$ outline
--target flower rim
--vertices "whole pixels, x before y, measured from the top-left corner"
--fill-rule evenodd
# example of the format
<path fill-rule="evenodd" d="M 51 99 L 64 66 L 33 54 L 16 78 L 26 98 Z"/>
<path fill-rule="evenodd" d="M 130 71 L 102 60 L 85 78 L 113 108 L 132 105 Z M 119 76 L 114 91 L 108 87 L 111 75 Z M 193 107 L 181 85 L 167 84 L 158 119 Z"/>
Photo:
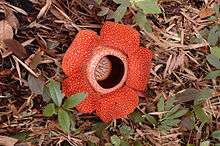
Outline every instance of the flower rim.
<path fill-rule="evenodd" d="M 128 70 L 128 65 L 127 56 L 120 51 L 112 48 L 103 46 L 98 46 L 100 47 L 95 48 L 92 56 L 88 62 L 86 69 L 87 69 L 87 78 L 89 81 L 91 85 L 96 91 L 101 93 L 104 94 L 109 93 L 117 89 L 122 87 L 124 85 L 127 78 Z M 106 89 L 101 86 L 97 81 L 95 75 L 95 69 L 98 64 L 99 64 L 100 60 L 104 57 L 109 56 L 114 56 L 121 60 L 124 66 L 124 72 L 123 76 L 118 84 L 110 88 Z"/>

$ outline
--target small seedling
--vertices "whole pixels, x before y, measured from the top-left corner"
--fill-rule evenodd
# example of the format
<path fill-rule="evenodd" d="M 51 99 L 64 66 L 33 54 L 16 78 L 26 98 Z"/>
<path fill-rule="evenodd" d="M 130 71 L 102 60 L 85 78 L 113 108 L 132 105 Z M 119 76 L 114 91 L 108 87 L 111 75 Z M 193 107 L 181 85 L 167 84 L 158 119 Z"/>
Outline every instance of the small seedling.
<path fill-rule="evenodd" d="M 65 133 L 69 133 L 71 128 L 72 125 L 73 127 L 73 120 L 71 112 L 73 108 L 74 107 L 84 100 L 87 95 L 86 93 L 78 93 L 68 97 L 64 100 L 64 96 L 60 88 L 60 83 L 53 80 L 50 80 L 49 85 L 49 90 L 50 96 L 53 102 L 48 104 L 45 107 L 43 111 L 43 115 L 46 117 L 50 117 L 54 115 L 57 115 L 58 117 L 58 121 L 60 126 L 63 130 Z"/>

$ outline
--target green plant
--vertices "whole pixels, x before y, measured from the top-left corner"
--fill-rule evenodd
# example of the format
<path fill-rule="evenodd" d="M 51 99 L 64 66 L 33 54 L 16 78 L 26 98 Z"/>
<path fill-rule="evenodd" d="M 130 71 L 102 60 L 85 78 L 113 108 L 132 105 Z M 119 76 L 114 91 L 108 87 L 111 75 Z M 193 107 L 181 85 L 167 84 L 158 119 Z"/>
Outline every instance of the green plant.
<path fill-rule="evenodd" d="M 216 70 L 214 71 L 209 72 L 207 76 L 206 75 L 205 79 L 214 79 L 218 77 L 219 75 L 220 77 L 220 47 L 216 47 L 218 46 L 210 48 L 211 54 L 210 54 L 206 56 L 209 63 L 210 64 L 216 68 Z"/>
<path fill-rule="evenodd" d="M 180 105 L 181 104 L 174 105 L 175 98 L 174 96 L 172 97 L 166 101 L 165 102 L 163 97 L 160 97 L 159 101 L 157 105 L 157 109 L 159 113 L 160 112 L 164 113 L 159 119 L 158 128 L 166 131 L 172 128 L 177 126 L 180 122 L 182 120 L 178 119 L 185 115 L 188 111 L 189 110 L 185 108 Z"/>
<path fill-rule="evenodd" d="M 113 0 L 115 3 L 119 5 L 116 10 L 117 11 L 113 12 L 112 17 L 116 22 L 120 22 L 125 15 L 128 10 L 133 13 L 133 17 L 134 23 L 142 29 L 147 31 L 151 33 L 152 29 L 146 17 L 147 14 L 157 14 L 161 13 L 160 7 L 157 4 L 156 0 Z M 99 16 L 103 16 L 108 14 L 109 9 L 105 7 L 102 7 L 102 11 L 98 13 Z M 102 2 L 98 1 L 99 4 L 102 4 L 100 3 Z"/>
<path fill-rule="evenodd" d="M 49 85 L 49 93 L 51 98 L 53 102 L 48 104 L 47 104 L 43 110 L 43 115 L 47 117 L 52 117 L 50 116 L 57 115 L 58 117 L 58 121 L 60 126 L 63 130 L 64 132 L 69 133 L 72 125 L 73 126 L 74 126 L 73 115 L 71 114 L 72 108 L 79 104 L 82 100 L 84 100 L 87 95 L 86 93 L 78 93 L 68 97 L 65 100 L 64 99 L 64 96 L 61 91 L 60 87 L 60 83 L 53 80 L 50 80 Z M 64 101 L 63 103 L 63 99 Z"/>
<path fill-rule="evenodd" d="M 197 117 L 201 122 L 200 126 L 196 129 L 199 129 L 201 131 L 203 127 L 206 123 L 210 122 L 211 118 L 208 114 L 207 115 L 204 109 L 203 110 L 204 103 L 208 98 L 212 96 L 212 93 L 213 91 L 207 87 L 208 88 L 205 88 L 199 91 L 194 100 L 194 104 L 192 106 L 192 111 L 191 111 L 194 119 L 195 118 Z"/>
<path fill-rule="evenodd" d="M 157 111 L 161 113 L 158 120 L 154 119 L 156 118 L 148 114 L 145 114 L 144 116 L 147 120 L 149 122 L 155 127 L 163 131 L 167 131 L 175 127 L 179 124 L 181 120 L 178 118 L 180 118 L 185 115 L 188 111 L 189 110 L 185 108 L 180 105 L 181 104 L 174 105 L 175 98 L 174 96 L 169 99 L 166 102 L 162 96 L 161 96 L 157 104 Z"/>

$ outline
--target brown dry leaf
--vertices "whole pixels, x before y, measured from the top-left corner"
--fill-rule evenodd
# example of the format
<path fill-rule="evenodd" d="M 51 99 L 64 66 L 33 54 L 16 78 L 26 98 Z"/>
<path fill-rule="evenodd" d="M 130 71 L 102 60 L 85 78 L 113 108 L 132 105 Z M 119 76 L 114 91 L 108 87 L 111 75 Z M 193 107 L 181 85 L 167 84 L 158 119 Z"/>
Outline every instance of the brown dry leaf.
<path fill-rule="evenodd" d="M 25 49 L 18 41 L 11 39 L 7 39 L 3 41 L 6 48 L 14 53 L 17 57 L 22 58 L 26 58 L 27 56 L 26 50 Z"/>
<path fill-rule="evenodd" d="M 50 8 L 52 3 L 52 0 L 47 0 L 45 5 L 40 11 L 37 17 L 37 19 L 41 18 L 44 14 L 45 15 Z"/>
<path fill-rule="evenodd" d="M 17 31 L 17 29 L 18 29 L 20 24 L 18 20 L 15 15 L 14 15 L 12 10 L 10 9 L 6 9 L 5 13 L 6 12 L 5 14 L 7 22 Z"/>
<path fill-rule="evenodd" d="M 203 8 L 199 13 L 199 17 L 202 19 L 206 18 L 213 15 L 214 13 L 213 9 L 211 8 Z"/>
<path fill-rule="evenodd" d="M 6 20 L 2 20 L 1 22 L 0 20 L 0 40 L 11 39 L 12 39 L 14 34 L 13 35 L 13 30 L 11 26 Z"/>
<path fill-rule="evenodd" d="M 18 140 L 17 139 L 5 136 L 0 136 L 0 145 L 7 146 L 14 146 L 17 142 Z"/>
<path fill-rule="evenodd" d="M 43 94 L 43 88 L 45 83 L 43 79 L 43 77 L 39 76 L 41 77 L 37 77 L 39 78 L 32 76 L 34 75 L 29 74 L 28 79 L 28 83 L 29 87 L 33 93 L 41 95 Z"/>
<path fill-rule="evenodd" d="M 34 56 L 31 61 L 30 66 L 32 69 L 36 69 L 37 67 L 41 62 L 43 58 L 42 57 L 43 52 L 37 52 Z"/>
<path fill-rule="evenodd" d="M 193 88 L 187 88 L 189 89 L 184 89 L 184 90 L 180 92 L 175 95 L 176 97 L 176 103 L 178 104 L 187 102 L 192 101 L 195 99 L 199 92 L 199 91 Z"/>

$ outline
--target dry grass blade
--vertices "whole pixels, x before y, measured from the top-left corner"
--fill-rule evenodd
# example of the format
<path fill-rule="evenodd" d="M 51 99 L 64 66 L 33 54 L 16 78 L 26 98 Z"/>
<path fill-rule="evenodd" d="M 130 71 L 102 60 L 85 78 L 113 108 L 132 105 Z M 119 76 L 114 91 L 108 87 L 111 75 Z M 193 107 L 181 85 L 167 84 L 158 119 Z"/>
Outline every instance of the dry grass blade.
<path fill-rule="evenodd" d="M 22 9 L 18 7 L 11 5 L 7 3 L 3 3 L 6 5 L 10 7 L 15 11 L 23 14 L 24 15 L 28 15 L 28 13 Z"/>
<path fill-rule="evenodd" d="M 21 72 L 18 60 L 14 59 L 15 60 L 15 64 L 18 75 L 19 79 L 20 85 L 22 85 L 22 80 L 21 82 L 22 77 L 21 76 Z"/>
<path fill-rule="evenodd" d="M 46 0 L 46 3 L 44 7 L 42 8 L 37 16 L 37 20 L 38 19 L 45 15 L 50 8 L 52 3 L 52 0 Z"/>
<path fill-rule="evenodd" d="M 33 39 L 30 39 L 22 43 L 21 45 L 25 47 L 26 46 L 31 44 L 35 39 L 36 38 L 31 38 Z"/>
<path fill-rule="evenodd" d="M 11 56 L 17 61 L 25 68 L 33 75 L 36 77 L 38 77 L 38 75 L 29 67 L 19 59 L 14 55 Z"/>
<path fill-rule="evenodd" d="M 169 67 L 171 63 L 171 61 L 173 57 L 173 55 L 170 55 L 169 58 L 166 63 L 166 67 L 164 71 L 163 75 L 164 79 L 167 75 Z"/>
<path fill-rule="evenodd" d="M 58 19 L 63 20 L 63 23 L 68 24 L 68 22 L 69 22 L 71 26 L 75 28 L 75 29 L 79 31 L 81 29 L 74 23 L 73 23 L 69 16 L 66 14 L 60 9 L 55 5 L 53 5 L 55 9 L 52 8 L 50 11 L 52 11 L 50 12 L 54 14 L 52 15 L 55 15 Z"/>

